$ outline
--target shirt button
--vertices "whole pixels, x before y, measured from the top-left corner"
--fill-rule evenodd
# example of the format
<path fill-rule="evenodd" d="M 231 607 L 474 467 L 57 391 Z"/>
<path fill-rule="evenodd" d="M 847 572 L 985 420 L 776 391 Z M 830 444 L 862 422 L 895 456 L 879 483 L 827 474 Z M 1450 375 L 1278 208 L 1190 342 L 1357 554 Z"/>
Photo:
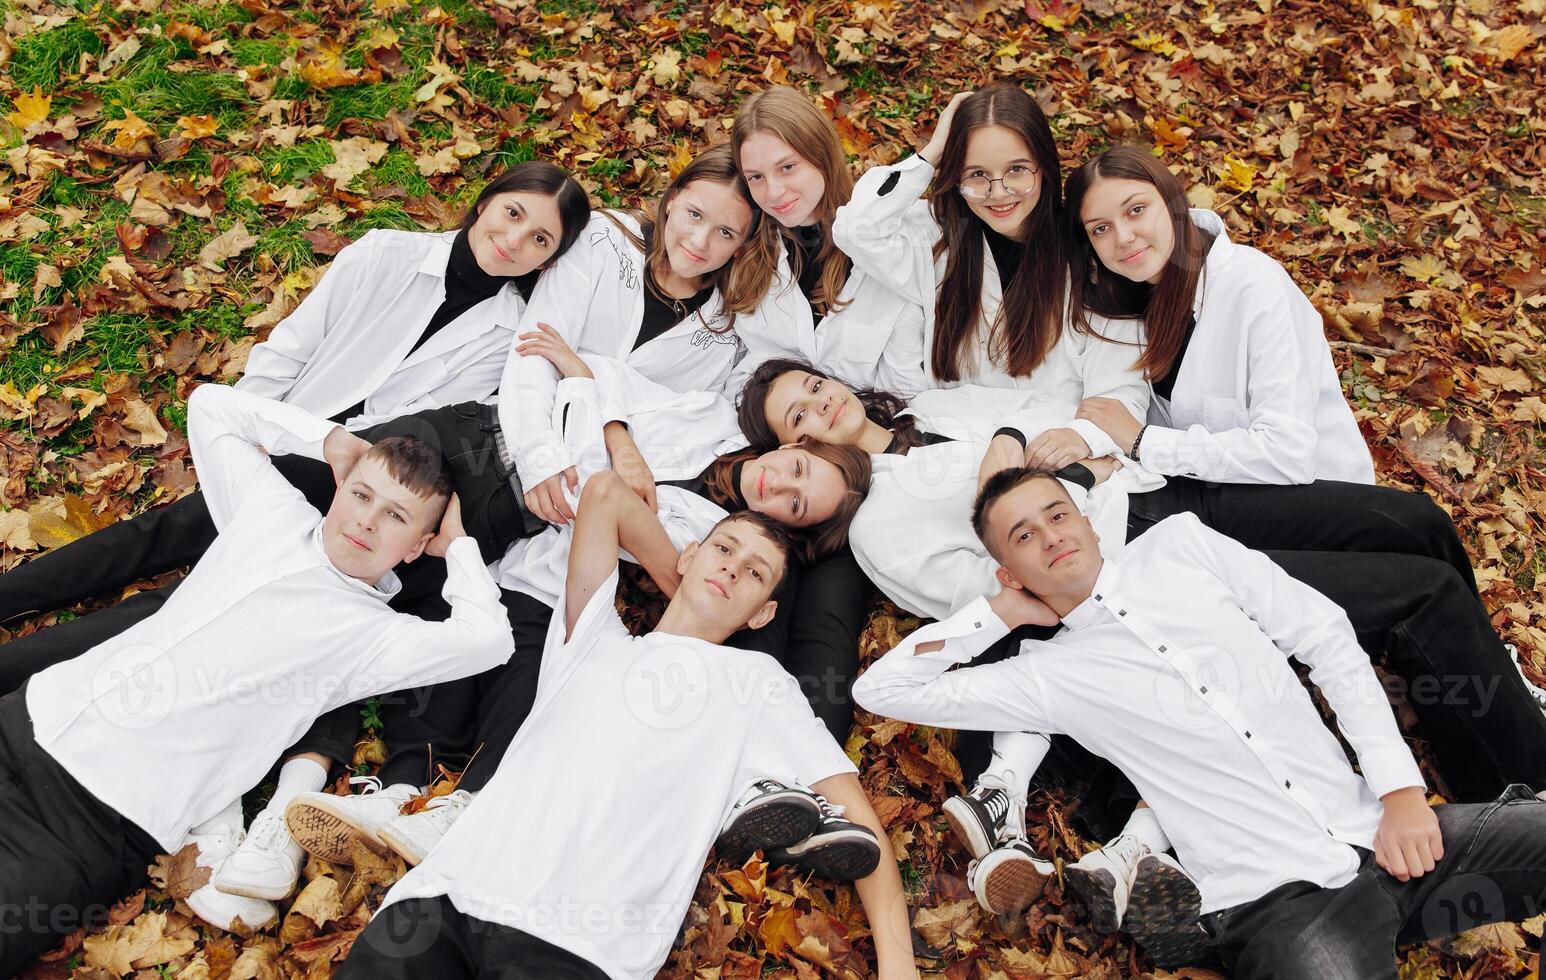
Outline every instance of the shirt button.
<path fill-rule="evenodd" d="M 1200 686 L 1200 693 L 1205 695 L 1208 690 L 1206 686 Z"/>
<path fill-rule="evenodd" d="M 1167 651 L 1167 647 L 1165 645 L 1161 645 L 1157 648 L 1159 653 L 1163 653 Z"/>
<path fill-rule="evenodd" d="M 1244 738 L 1248 739 L 1252 738 L 1252 734 L 1249 730 L 1244 733 Z"/>
<path fill-rule="evenodd" d="M 982 629 L 982 622 L 973 622 L 974 629 Z"/>
<path fill-rule="evenodd" d="M 1291 788 L 1291 781 L 1287 780 L 1285 780 L 1285 788 Z"/>

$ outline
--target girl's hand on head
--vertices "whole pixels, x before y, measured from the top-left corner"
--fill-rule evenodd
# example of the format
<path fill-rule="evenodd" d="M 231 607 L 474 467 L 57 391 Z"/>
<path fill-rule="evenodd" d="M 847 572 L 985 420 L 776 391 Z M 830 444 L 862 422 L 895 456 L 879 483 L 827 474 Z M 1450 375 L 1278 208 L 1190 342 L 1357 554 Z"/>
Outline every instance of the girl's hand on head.
<path fill-rule="evenodd" d="M 980 464 L 977 487 L 978 491 L 996 474 L 1004 470 L 1024 465 L 1024 450 L 1018 440 L 1009 435 L 997 435 L 992 440 Z"/>
<path fill-rule="evenodd" d="M 953 96 L 940 116 L 935 129 L 927 145 L 918 153 L 932 166 L 938 167 L 945 144 L 948 140 L 950 128 L 955 114 L 960 104 L 973 93 L 969 91 L 962 91 Z"/>
<path fill-rule="evenodd" d="M 1090 447 L 1078 432 L 1069 428 L 1058 428 L 1045 431 L 1026 445 L 1024 452 L 1024 465 L 1036 469 L 1055 471 L 1072 463 L 1088 458 L 1091 454 Z"/>

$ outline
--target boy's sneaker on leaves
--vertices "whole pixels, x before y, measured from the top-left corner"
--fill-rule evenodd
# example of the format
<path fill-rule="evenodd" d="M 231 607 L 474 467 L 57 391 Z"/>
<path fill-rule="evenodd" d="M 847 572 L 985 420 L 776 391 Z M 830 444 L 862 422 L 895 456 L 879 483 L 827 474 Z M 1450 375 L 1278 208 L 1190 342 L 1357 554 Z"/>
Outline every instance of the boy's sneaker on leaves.
<path fill-rule="evenodd" d="M 357 795 L 342 796 L 321 792 L 304 793 L 292 800 L 285 809 L 285 821 L 296 842 L 307 852 L 325 861 L 342 865 L 353 864 L 352 844 L 356 839 L 376 854 L 386 855 L 389 850 L 378 834 L 386 824 L 400 815 L 401 807 L 418 792 L 409 784 L 398 784 L 384 788 L 372 777 L 355 777 L 351 782 L 364 783 L 365 789 Z"/>
<path fill-rule="evenodd" d="M 1504 644 L 1527 692 L 1542 711 L 1546 714 L 1546 691 L 1529 679 L 1525 673 L 1520 662 L 1518 648 L 1513 644 Z"/>
<path fill-rule="evenodd" d="M 996 779 L 986 776 L 981 777 L 968 795 L 951 797 L 944 803 L 943 810 L 954 833 L 975 859 L 980 860 L 996 847 L 1004 833 L 1011 811 L 1024 805 L 1020 797 Z"/>
<path fill-rule="evenodd" d="M 1130 888 L 1140 860 L 1153 852 L 1147 844 L 1130 835 L 1123 834 L 1064 868 L 1064 880 L 1089 912 L 1095 929 L 1101 933 L 1113 933 L 1120 927 L 1128 904 Z"/>
<path fill-rule="evenodd" d="M 871 829 L 843 818 L 844 808 L 812 793 L 820 809 L 820 821 L 816 831 L 795 844 L 767 852 L 766 857 L 770 864 L 789 864 L 829 881 L 851 881 L 866 877 L 877 868 L 880 858 L 880 845 Z"/>
<path fill-rule="evenodd" d="M 207 924 L 223 930 L 231 930 L 239 919 L 244 926 L 254 930 L 266 928 L 277 919 L 277 911 L 273 902 L 227 894 L 217 889 L 211 880 L 187 896 L 186 903 L 195 914 Z M 239 824 L 207 833 L 189 834 L 183 845 L 194 843 L 199 848 L 195 866 L 210 869 L 213 877 L 246 836 Z"/>
<path fill-rule="evenodd" d="M 768 851 L 796 844 L 810 837 L 818 828 L 822 819 L 821 805 L 813 793 L 768 779 L 759 781 L 747 790 L 733 807 L 730 816 L 715 845 L 716 854 L 735 863 L 742 863 L 757 849 Z"/>
<path fill-rule="evenodd" d="M 1211 944 L 1199 921 L 1201 898 L 1196 884 L 1170 855 L 1151 853 L 1140 858 L 1134 874 L 1122 927 L 1152 958 L 1160 969 L 1172 970 L 1200 960 Z"/>
<path fill-rule="evenodd" d="M 388 822 L 378 831 L 379 839 L 392 851 L 399 855 L 411 866 L 417 866 L 446 833 L 474 797 L 472 791 L 456 790 L 446 795 L 431 799 L 419 813 L 399 815 Z"/>
<path fill-rule="evenodd" d="M 1054 870 L 1053 865 L 1039 856 L 1024 836 L 1010 836 L 969 866 L 967 880 L 981 906 L 995 915 L 1016 915 L 1028 908 L 1040 895 Z"/>
<path fill-rule="evenodd" d="M 244 839 L 211 879 L 217 889 L 228 894 L 258 899 L 277 900 L 285 898 L 295 889 L 305 853 L 291 836 L 281 815 L 265 810 L 255 817 Z"/>

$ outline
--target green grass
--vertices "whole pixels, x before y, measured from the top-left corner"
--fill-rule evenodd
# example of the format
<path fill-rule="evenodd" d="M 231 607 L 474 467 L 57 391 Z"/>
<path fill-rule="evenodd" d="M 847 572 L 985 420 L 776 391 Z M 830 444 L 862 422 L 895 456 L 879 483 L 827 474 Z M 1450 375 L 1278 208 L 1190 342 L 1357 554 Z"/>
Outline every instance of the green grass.
<path fill-rule="evenodd" d="M 293 220 L 280 224 L 268 226 L 260 233 L 258 241 L 247 255 L 268 255 L 279 267 L 287 272 L 316 264 L 316 258 L 309 242 L 301 236 L 308 228 L 299 220 Z"/>
<path fill-rule="evenodd" d="M 347 119 L 377 120 L 383 119 L 394 110 L 410 109 L 413 104 L 413 94 L 418 84 L 409 78 L 397 81 L 342 87 L 330 90 L 327 95 L 325 125 L 335 127 Z"/>
<path fill-rule="evenodd" d="M 418 231 L 426 230 L 421 224 L 404 210 L 398 201 L 381 202 L 374 208 L 359 219 L 348 222 L 337 230 L 355 240 L 369 230 L 380 229 L 392 229 Z"/>
<path fill-rule="evenodd" d="M 234 76 L 209 72 L 180 73 L 168 71 L 151 61 L 143 65 L 136 59 L 130 72 L 104 83 L 100 88 L 106 103 L 127 107 L 167 136 L 177 118 L 186 115 L 214 115 L 225 128 L 241 126 L 254 105 L 243 83 Z"/>
<path fill-rule="evenodd" d="M 430 192 L 431 188 L 428 182 L 419 172 L 413 157 L 399 147 L 392 147 L 369 172 L 368 180 L 375 186 L 399 185 L 411 196 L 419 196 Z"/>
<path fill-rule="evenodd" d="M 238 64 L 245 67 L 256 66 L 277 66 L 289 55 L 290 46 L 275 39 L 244 38 L 236 38 L 231 41 L 232 54 Z"/>
<path fill-rule="evenodd" d="M 532 105 L 541 91 L 540 85 L 512 81 L 508 75 L 482 64 L 476 64 L 469 67 L 461 83 L 473 97 L 483 103 L 496 108 L 502 108 L 517 104 Z"/>
<path fill-rule="evenodd" d="M 264 164 L 263 177 L 278 186 L 287 185 L 310 176 L 336 160 L 331 147 L 327 140 L 307 140 L 288 147 L 270 146 L 259 152 L 258 158 Z"/>
<path fill-rule="evenodd" d="M 104 51 L 103 43 L 85 22 L 77 19 L 48 31 L 20 38 L 16 43 L 16 49 L 9 66 L 9 73 L 18 87 L 29 91 L 36 86 L 50 91 L 59 85 L 63 78 L 76 74 L 82 53 L 96 55 Z"/>

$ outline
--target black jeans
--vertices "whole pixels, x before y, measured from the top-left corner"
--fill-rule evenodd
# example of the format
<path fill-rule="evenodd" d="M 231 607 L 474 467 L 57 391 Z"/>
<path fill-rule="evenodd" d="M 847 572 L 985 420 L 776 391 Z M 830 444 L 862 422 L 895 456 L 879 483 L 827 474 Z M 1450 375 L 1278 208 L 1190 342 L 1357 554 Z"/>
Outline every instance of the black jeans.
<path fill-rule="evenodd" d="M 607 973 L 576 955 L 529 934 L 463 914 L 444 896 L 435 898 L 409 899 L 386 907 L 362 931 L 335 975 L 336 980 L 475 980 L 606 980 Z"/>
<path fill-rule="evenodd" d="M 195 563 L 214 541 L 216 530 L 200 492 L 194 492 L 169 505 L 114 524 L 26 562 L 0 577 L 0 621 L 61 609 L 88 598 L 106 595 L 142 579 Z M 443 449 L 461 503 L 464 526 L 479 543 L 486 562 L 498 559 L 511 541 L 537 533 L 546 525 L 526 511 L 521 496 L 495 446 L 496 416 L 493 406 L 465 403 L 390 420 L 357 434 L 373 442 L 389 436 L 410 435 Z M 321 511 L 327 511 L 336 488 L 330 468 L 323 462 L 299 456 L 274 456 L 274 466 Z"/>
<path fill-rule="evenodd" d="M 110 906 L 145 881 L 147 865 L 161 849 L 146 833 L 89 793 L 36 742 L 22 690 L 0 699 L 0 828 L 0 951 L 0 976 L 14 976 L 63 937 L 81 927 L 106 925 Z"/>
<path fill-rule="evenodd" d="M 1305 882 L 1290 882 L 1249 903 L 1203 916 L 1202 922 L 1219 947 L 1228 975 L 1239 980 L 1372 980 L 1397 977 L 1396 946 L 1452 935 L 1483 924 L 1529 919 L 1546 909 L 1546 805 L 1516 784 L 1492 802 L 1435 806 L 1445 850 L 1434 871 L 1402 883 L 1379 868 L 1368 851 L 1356 878 L 1340 888 L 1324 888 Z"/>
<path fill-rule="evenodd" d="M 1463 802 L 1491 800 L 1509 784 L 1546 785 L 1546 718 L 1528 695 L 1475 590 L 1474 578 L 1451 521 L 1423 495 L 1355 484 L 1323 482 L 1297 487 L 1210 485 L 1174 479 L 1164 489 L 1130 498 L 1129 540 L 1181 507 L 1194 513 L 1208 526 L 1264 553 L 1297 580 L 1319 591 L 1345 611 L 1364 649 L 1392 675 L 1393 694 L 1403 694 L 1412 707 L 1452 797 Z"/>

